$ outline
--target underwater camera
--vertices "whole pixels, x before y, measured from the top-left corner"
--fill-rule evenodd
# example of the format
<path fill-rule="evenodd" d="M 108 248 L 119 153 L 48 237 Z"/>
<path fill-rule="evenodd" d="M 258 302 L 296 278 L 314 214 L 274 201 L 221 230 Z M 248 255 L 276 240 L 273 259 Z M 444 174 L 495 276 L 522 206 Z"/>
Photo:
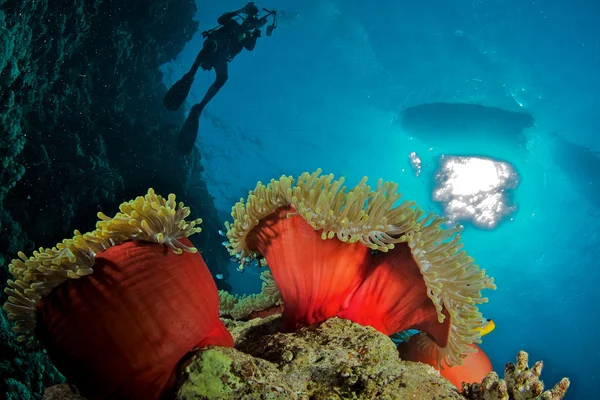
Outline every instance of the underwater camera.
<path fill-rule="evenodd" d="M 273 16 L 273 21 L 271 24 L 267 26 L 266 30 L 266 34 L 267 36 L 271 36 L 274 30 L 277 26 L 277 14 L 276 10 L 270 10 L 263 8 L 263 9 L 267 14 L 262 18 L 265 18 L 271 15 Z"/>
<path fill-rule="evenodd" d="M 266 34 L 267 36 L 271 36 L 275 27 L 272 23 L 271 25 L 267 26 L 266 30 Z"/>

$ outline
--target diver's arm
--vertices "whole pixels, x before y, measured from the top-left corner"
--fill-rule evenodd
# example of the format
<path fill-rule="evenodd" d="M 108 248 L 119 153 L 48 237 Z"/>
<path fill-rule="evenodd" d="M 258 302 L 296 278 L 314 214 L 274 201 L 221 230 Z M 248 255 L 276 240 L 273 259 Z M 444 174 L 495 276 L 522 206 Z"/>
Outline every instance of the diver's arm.
<path fill-rule="evenodd" d="M 233 20 L 233 18 L 241 13 L 247 13 L 250 8 L 254 7 L 254 2 L 249 2 L 242 8 L 238 10 L 230 12 L 225 13 L 219 17 L 217 21 L 220 25 L 224 25 Z"/>
<path fill-rule="evenodd" d="M 238 15 L 239 11 L 234 11 L 232 12 L 228 12 L 221 15 L 217 20 L 218 24 L 222 25 L 226 25 L 232 21 L 234 17 Z"/>
<path fill-rule="evenodd" d="M 257 39 L 261 36 L 261 32 L 259 29 L 255 29 L 250 35 L 246 35 L 246 36 L 241 42 L 245 49 L 249 51 L 253 50 L 256 44 Z"/>

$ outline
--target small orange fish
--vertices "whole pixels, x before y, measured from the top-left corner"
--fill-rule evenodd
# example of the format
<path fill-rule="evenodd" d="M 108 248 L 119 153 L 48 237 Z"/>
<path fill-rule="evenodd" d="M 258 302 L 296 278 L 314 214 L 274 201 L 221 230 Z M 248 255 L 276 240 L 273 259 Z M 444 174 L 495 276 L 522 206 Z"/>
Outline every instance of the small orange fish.
<path fill-rule="evenodd" d="M 492 365 L 490 359 L 476 344 L 470 345 L 478 351 L 474 353 L 469 353 L 463 361 L 463 365 L 449 368 L 439 369 L 436 366 L 436 360 L 432 357 L 422 353 L 416 343 L 415 337 L 405 342 L 401 343 L 398 347 L 401 359 L 420 362 L 430 365 L 439 370 L 441 376 L 448 380 L 461 392 L 463 382 L 472 383 L 476 382 L 480 383 L 488 373 L 492 371 Z M 479 329 L 482 336 L 492 331 L 495 327 L 493 320 L 487 320 L 485 325 Z"/>

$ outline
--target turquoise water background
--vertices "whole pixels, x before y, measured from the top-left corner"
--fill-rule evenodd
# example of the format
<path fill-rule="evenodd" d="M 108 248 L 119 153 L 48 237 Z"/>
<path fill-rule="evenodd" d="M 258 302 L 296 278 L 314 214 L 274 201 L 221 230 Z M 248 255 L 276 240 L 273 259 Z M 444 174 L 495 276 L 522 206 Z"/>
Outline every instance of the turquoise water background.
<path fill-rule="evenodd" d="M 243 52 L 230 65 L 229 82 L 209 105 L 201 122 L 197 145 L 203 149 L 205 176 L 225 221 L 233 204 L 259 181 L 323 168 L 324 172 L 346 176 L 351 186 L 367 174 L 374 185 L 379 178 L 398 182 L 405 198 L 418 201 L 423 207 L 442 212 L 442 208 L 432 200 L 432 189 L 440 155 L 475 154 L 511 163 L 519 175 L 519 185 L 510 195 L 518 208 L 494 230 L 483 230 L 466 223 L 463 236 L 466 248 L 497 282 L 498 291 L 486 293 L 490 301 L 481 310 L 498 325 L 481 345 L 499 372 L 507 361 L 513 361 L 520 348 L 529 352 L 530 360 L 544 360 L 543 378 L 549 388 L 565 375 L 572 379 L 568 399 L 595 399 L 599 383 L 600 346 L 597 341 L 600 264 L 596 255 L 600 242 L 600 169 L 585 149 L 600 151 L 598 108 L 600 101 L 600 6 L 591 1 L 524 1 L 510 0 L 378 2 L 311 0 L 302 2 L 273 1 L 256 5 L 286 11 L 272 37 L 262 36 L 253 52 Z M 536 126 L 525 131 L 526 139 L 521 147 L 509 146 L 503 138 L 483 133 L 461 142 L 447 135 L 422 140 L 403 131 L 397 120 L 401 108 L 436 101 L 474 103 L 532 113 Z M 164 66 L 166 83 L 173 83 L 189 68 L 202 44 L 199 32 L 176 61 Z M 212 28 L 219 14 L 244 6 L 239 2 L 224 0 L 217 7 L 198 3 L 200 30 Z M 260 291 L 259 270 L 237 275 L 233 264 L 230 282 L 238 294 Z M 214 78 L 213 72 L 198 73 L 189 101 L 198 102 Z M 416 151 L 423 161 L 423 170 L 417 178 L 409 163 L 408 153 Z M 580 152 L 568 152 L 552 135 L 556 133 L 576 145 Z M 485 136 L 488 145 L 474 150 L 471 143 Z"/>

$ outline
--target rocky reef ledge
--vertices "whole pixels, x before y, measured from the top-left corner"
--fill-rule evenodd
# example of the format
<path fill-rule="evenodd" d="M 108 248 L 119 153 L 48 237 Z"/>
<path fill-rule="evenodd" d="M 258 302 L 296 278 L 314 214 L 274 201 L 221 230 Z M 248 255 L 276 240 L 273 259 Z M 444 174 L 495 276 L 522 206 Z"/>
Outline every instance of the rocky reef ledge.
<path fill-rule="evenodd" d="M 226 324 L 236 343 L 235 348 L 211 347 L 199 351 L 182 362 L 176 400 L 204 399 L 209 400 L 239 399 L 244 400 L 268 399 L 303 400 L 380 399 L 385 400 L 405 399 L 488 400 L 555 400 L 562 399 L 569 385 L 568 379 L 563 380 L 552 389 L 546 391 L 540 378 L 541 364 L 537 363 L 530 369 L 527 364 L 527 353 L 519 353 L 517 364 L 508 363 L 505 372 L 505 379 L 499 379 L 495 371 L 489 374 L 482 384 L 465 385 L 461 393 L 432 367 L 421 363 L 401 360 L 393 340 L 370 327 L 365 327 L 347 320 L 336 318 L 290 333 L 280 333 L 280 315 L 274 315 L 263 319 L 257 318 L 245 322 L 226 320 Z M 84 400 L 72 386 L 58 385 L 48 389 L 44 395 L 44 400 Z"/>
<path fill-rule="evenodd" d="M 75 228 L 85 231 L 94 227 L 96 211 L 116 208 L 120 203 L 151 187 L 162 193 L 174 193 L 204 219 L 204 233 L 196 245 L 201 249 L 217 249 L 203 256 L 212 269 L 224 268 L 228 256 L 221 251 L 217 214 L 211 198 L 201 177 L 202 167 L 198 150 L 188 157 L 177 155 L 174 137 L 183 121 L 183 110 L 174 113 L 165 109 L 162 100 L 166 90 L 159 67 L 177 56 L 198 28 L 195 2 L 191 0 L 153 0 L 147 1 L 77 0 L 56 8 L 48 0 L 22 1 L 0 0 L 0 202 L 0 265 L 5 266 L 18 252 L 53 245 L 57 238 L 68 237 Z M 6 271 L 3 267 L 0 282 L 6 282 Z"/>

